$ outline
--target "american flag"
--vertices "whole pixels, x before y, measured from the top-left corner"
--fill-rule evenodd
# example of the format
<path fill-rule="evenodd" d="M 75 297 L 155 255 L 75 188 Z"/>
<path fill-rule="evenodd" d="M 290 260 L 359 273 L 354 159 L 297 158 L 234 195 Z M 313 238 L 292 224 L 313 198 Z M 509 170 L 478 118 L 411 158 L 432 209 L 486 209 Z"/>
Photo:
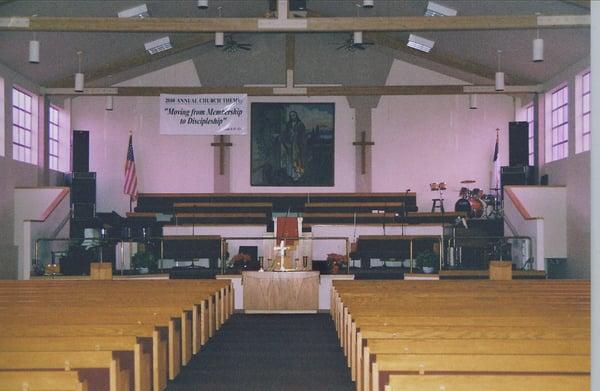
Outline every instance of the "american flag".
<path fill-rule="evenodd" d="M 500 182 L 500 172 L 499 149 L 499 129 L 496 129 L 496 139 L 493 157 L 493 162 L 494 166 L 493 171 L 493 179 L 495 188 L 500 188 L 501 183 Z"/>
<path fill-rule="evenodd" d="M 125 179 L 123 191 L 124 193 L 129 195 L 131 199 L 135 200 L 137 197 L 137 179 L 134 159 L 134 155 L 132 141 L 132 135 L 130 135 L 129 140 L 127 156 L 125 166 Z"/>

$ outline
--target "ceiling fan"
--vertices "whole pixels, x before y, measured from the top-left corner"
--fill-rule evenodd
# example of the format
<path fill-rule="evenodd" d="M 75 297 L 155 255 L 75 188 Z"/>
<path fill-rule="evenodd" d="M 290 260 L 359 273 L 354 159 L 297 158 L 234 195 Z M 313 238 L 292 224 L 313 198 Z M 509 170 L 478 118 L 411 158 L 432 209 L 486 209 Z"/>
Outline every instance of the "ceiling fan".
<path fill-rule="evenodd" d="M 252 44 L 248 43 L 242 43 L 238 42 L 234 39 L 232 34 L 225 36 L 225 41 L 222 50 L 227 53 L 234 53 L 239 51 L 240 50 L 244 50 L 248 51 L 252 49 L 251 48 Z"/>
<path fill-rule="evenodd" d="M 371 45 L 375 44 L 372 42 L 368 42 L 364 41 L 359 43 L 356 43 L 353 37 L 348 38 L 350 39 L 345 40 L 343 44 L 337 47 L 337 50 L 344 49 L 350 52 L 353 52 L 357 50 L 364 50 L 366 49 L 366 45 Z"/>

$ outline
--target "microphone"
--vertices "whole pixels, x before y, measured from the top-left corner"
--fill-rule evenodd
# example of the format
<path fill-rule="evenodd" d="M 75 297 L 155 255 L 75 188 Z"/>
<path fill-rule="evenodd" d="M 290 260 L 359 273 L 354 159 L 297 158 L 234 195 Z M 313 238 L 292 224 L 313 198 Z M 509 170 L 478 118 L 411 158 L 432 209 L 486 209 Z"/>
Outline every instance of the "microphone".
<path fill-rule="evenodd" d="M 463 218 L 465 217 L 461 218 L 462 225 L 463 225 L 465 229 L 468 229 L 469 228 L 467 222 L 465 218 Z"/>

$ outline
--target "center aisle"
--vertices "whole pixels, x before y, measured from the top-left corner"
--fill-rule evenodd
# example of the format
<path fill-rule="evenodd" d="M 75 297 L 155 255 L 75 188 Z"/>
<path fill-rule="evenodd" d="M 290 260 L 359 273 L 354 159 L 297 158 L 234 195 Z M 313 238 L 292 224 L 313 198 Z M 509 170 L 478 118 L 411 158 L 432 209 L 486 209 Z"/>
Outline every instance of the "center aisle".
<path fill-rule="evenodd" d="M 256 391 L 306 390 L 351 391 L 355 389 L 335 332 L 335 328 L 329 314 L 303 315 L 246 315 L 236 314 L 231 317 L 219 331 L 182 371 L 179 377 L 168 385 L 167 391 L 200 390 L 237 390 Z"/>

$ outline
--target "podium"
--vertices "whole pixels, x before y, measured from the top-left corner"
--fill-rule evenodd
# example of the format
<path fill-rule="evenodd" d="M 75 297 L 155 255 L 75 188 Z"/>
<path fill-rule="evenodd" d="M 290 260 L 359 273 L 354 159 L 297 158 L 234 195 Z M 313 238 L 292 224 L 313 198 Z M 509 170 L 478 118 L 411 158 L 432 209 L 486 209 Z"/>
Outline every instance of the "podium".
<path fill-rule="evenodd" d="M 313 271 L 267 272 L 248 271 L 242 273 L 243 297 L 245 313 L 317 313 L 319 305 L 319 272 Z"/>
<path fill-rule="evenodd" d="M 267 235 L 275 240 L 264 240 L 263 255 L 265 253 L 264 270 L 282 271 L 281 256 L 278 248 L 283 244 L 285 248 L 285 255 L 283 258 L 283 269 L 288 271 L 293 270 L 312 270 L 312 261 L 311 240 L 300 240 L 297 238 L 310 238 L 312 234 L 302 234 L 302 217 L 295 215 L 284 214 L 273 217 L 274 225 L 274 235 Z"/>

